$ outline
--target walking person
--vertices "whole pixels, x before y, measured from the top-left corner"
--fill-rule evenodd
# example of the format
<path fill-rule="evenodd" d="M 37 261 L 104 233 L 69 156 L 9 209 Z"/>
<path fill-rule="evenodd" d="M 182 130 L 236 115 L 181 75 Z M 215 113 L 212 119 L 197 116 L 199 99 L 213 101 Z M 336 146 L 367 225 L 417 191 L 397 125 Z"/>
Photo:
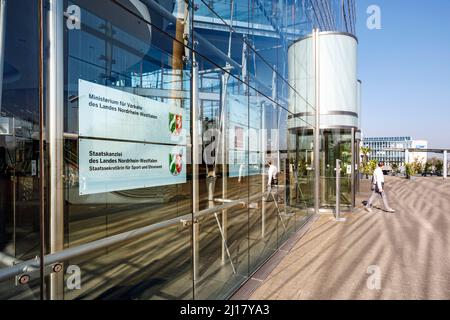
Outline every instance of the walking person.
<path fill-rule="evenodd" d="M 272 161 L 268 161 L 269 168 L 268 171 L 268 180 L 267 189 L 268 187 L 267 196 L 263 198 L 265 199 L 263 200 L 268 201 L 271 193 L 272 191 L 272 187 L 274 186 L 278 186 L 277 173 L 278 175 L 278 168 L 274 165 L 273 165 Z"/>
<path fill-rule="evenodd" d="M 369 212 L 373 212 L 371 208 L 374 201 L 378 194 L 382 198 L 384 205 L 386 211 L 392 213 L 396 211 L 390 207 L 387 198 L 384 188 L 384 176 L 383 172 L 384 162 L 380 162 L 375 170 L 373 174 L 372 187 L 372 194 L 368 201 L 367 205 L 365 206 L 365 210 Z"/>

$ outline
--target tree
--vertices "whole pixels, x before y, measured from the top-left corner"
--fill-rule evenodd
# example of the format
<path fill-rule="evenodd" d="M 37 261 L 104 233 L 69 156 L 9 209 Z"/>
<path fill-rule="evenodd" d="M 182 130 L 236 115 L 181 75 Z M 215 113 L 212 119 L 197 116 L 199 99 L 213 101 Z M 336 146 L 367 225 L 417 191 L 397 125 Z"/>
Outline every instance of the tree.
<path fill-rule="evenodd" d="M 393 172 L 398 173 L 399 171 L 399 167 L 397 163 L 392 163 L 391 167 L 392 167 Z"/>
<path fill-rule="evenodd" d="M 431 174 L 432 173 L 432 169 L 433 165 L 432 165 L 431 161 L 427 161 L 424 166 L 423 175 Z"/>
<path fill-rule="evenodd" d="M 371 173 L 372 175 L 373 171 L 370 171 L 370 166 L 368 166 L 368 157 L 371 151 L 372 151 L 370 147 L 361 146 L 360 151 L 363 156 L 363 158 L 361 166 L 361 172 L 366 175 L 366 179 Z"/>
<path fill-rule="evenodd" d="M 408 179 L 415 174 L 414 169 L 412 164 L 408 163 L 405 166 L 405 170 L 407 180 Z"/>
<path fill-rule="evenodd" d="M 434 166 L 435 166 L 436 173 L 437 172 L 442 173 L 443 169 L 443 161 L 438 159 L 437 160 Z"/>
<path fill-rule="evenodd" d="M 412 169 L 413 167 L 414 174 L 420 174 L 422 173 L 424 169 L 424 167 L 423 163 L 419 160 L 418 156 L 417 158 L 415 158 L 414 162 L 411 163 Z"/>
<path fill-rule="evenodd" d="M 362 167 L 362 173 L 366 175 L 367 178 L 370 174 L 371 176 L 375 170 L 377 166 L 377 161 L 375 160 L 370 160 L 369 162 L 364 164 Z"/>
<path fill-rule="evenodd" d="M 361 147 L 361 153 L 364 157 L 363 163 L 367 163 L 368 161 L 368 157 L 372 150 L 370 147 L 363 147 L 365 146 Z"/>

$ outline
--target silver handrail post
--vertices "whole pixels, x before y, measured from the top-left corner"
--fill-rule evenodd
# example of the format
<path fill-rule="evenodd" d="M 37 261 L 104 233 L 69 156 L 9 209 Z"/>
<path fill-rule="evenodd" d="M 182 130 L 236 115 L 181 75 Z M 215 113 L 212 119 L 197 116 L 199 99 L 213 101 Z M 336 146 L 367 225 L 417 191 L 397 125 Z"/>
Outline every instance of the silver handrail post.
<path fill-rule="evenodd" d="M 64 207 L 63 202 L 64 198 L 63 181 L 63 144 L 64 94 L 64 49 L 63 40 L 64 16 L 63 1 L 57 0 L 50 0 L 48 14 L 48 38 L 49 44 L 48 67 L 48 97 L 47 101 L 48 121 L 49 170 L 49 177 L 50 183 L 49 190 L 50 228 L 49 232 L 50 240 L 50 253 L 55 253 L 64 250 Z M 63 272 L 50 274 L 50 300 L 57 300 L 63 299 L 64 288 L 63 283 L 64 281 Z"/>
<path fill-rule="evenodd" d="M 267 138 L 266 121 L 265 119 L 266 115 L 266 110 L 265 103 L 263 100 L 261 103 L 261 110 L 262 114 L 261 121 L 261 160 L 262 170 L 261 174 L 262 182 L 262 191 L 263 199 L 261 199 L 262 204 L 261 207 L 261 238 L 264 239 L 266 232 L 266 224 L 265 226 L 266 218 L 266 204 L 263 197 L 266 197 L 266 183 L 265 170 L 267 142 Z"/>
<path fill-rule="evenodd" d="M 314 193 L 315 209 L 315 214 L 319 214 L 320 204 L 320 158 L 319 160 L 320 154 L 320 48 L 319 33 L 319 29 L 315 28 L 313 31 L 314 62 L 315 78 L 315 117 L 314 140 L 314 157 L 315 179 Z"/>
<path fill-rule="evenodd" d="M 193 213 L 194 217 L 192 222 L 193 260 L 193 279 L 195 283 L 199 278 L 199 240 L 200 234 L 199 223 L 195 216 L 199 211 L 199 166 L 201 162 L 200 127 L 200 118 L 198 88 L 199 84 L 198 73 L 198 64 L 195 56 L 195 52 L 192 52 L 192 127 L 192 193 L 192 199 Z"/>
<path fill-rule="evenodd" d="M 228 109 L 227 102 L 228 80 L 230 75 L 226 72 L 222 75 L 221 106 L 222 119 L 221 134 L 221 139 L 220 143 L 221 147 L 220 155 L 221 153 L 222 173 L 222 198 L 227 200 L 228 196 L 228 182 L 227 180 L 228 176 L 227 141 L 227 135 L 228 117 L 227 113 Z M 228 221 L 228 213 L 226 209 L 222 211 L 222 233 L 223 239 L 221 247 L 221 260 L 223 266 L 226 261 L 227 247 L 226 243 L 227 239 Z"/>
<path fill-rule="evenodd" d="M 222 116 L 221 151 L 222 173 L 222 199 L 228 199 L 228 180 L 227 137 L 228 117 L 227 113 L 228 109 L 227 101 L 228 87 L 228 82 L 230 75 L 226 72 L 222 75 L 221 108 Z M 228 212 L 226 209 L 222 211 L 222 228 L 220 228 L 220 224 L 218 220 L 222 238 L 221 251 L 221 262 L 223 266 L 226 262 L 226 258 L 228 254 L 234 273 L 235 271 L 227 243 L 228 235 Z M 232 43 L 232 30 L 230 30 L 228 48 L 228 58 L 231 59 Z M 230 20 L 232 26 L 234 17 L 234 0 L 231 0 L 230 5 L 230 11 L 231 13 Z M 227 62 L 226 67 L 231 67 Z"/>
<path fill-rule="evenodd" d="M 443 178 L 446 179 L 447 179 L 448 171 L 448 151 L 446 150 L 444 150 L 443 165 Z"/>
<path fill-rule="evenodd" d="M 351 128 L 351 157 L 352 155 L 351 162 L 351 208 L 352 212 L 355 207 L 356 203 L 356 183 L 355 166 L 356 158 L 355 137 L 355 128 Z"/>
<path fill-rule="evenodd" d="M 345 218 L 341 218 L 340 215 L 340 203 L 341 187 L 340 189 L 341 181 L 341 160 L 337 159 L 336 162 L 336 211 L 336 221 L 339 222 L 345 222 L 346 220 Z"/>

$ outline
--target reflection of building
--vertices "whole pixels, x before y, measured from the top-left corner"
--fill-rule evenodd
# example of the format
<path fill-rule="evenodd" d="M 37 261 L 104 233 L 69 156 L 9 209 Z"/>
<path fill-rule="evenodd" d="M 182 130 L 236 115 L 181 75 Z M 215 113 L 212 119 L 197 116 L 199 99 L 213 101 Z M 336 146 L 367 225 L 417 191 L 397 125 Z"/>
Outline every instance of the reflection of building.
<path fill-rule="evenodd" d="M 230 0 L 196 1 L 195 6 L 186 6 L 187 1 L 163 0 L 44 0 L 43 16 L 39 17 L 38 1 L 0 0 L 0 104 L 0 298 L 40 297 L 40 284 L 47 284 L 44 298 L 57 299 L 123 298 L 136 299 L 218 299 L 228 297 L 308 219 L 316 212 L 312 208 L 322 199 L 323 207 L 332 204 L 333 161 L 339 156 L 347 165 L 354 160 L 353 140 L 359 114 L 356 95 L 356 52 L 354 0 L 331 0 L 326 3 L 308 0 Z M 321 77 L 323 116 L 318 129 L 314 122 L 315 108 L 297 109 L 290 104 L 306 99 L 315 105 L 309 89 L 316 81 L 310 73 L 306 83 L 293 78 L 296 63 L 313 62 L 308 57 L 290 53 L 292 48 L 311 47 L 308 38 L 314 25 L 323 31 L 322 66 L 328 72 L 333 64 L 342 76 Z M 294 213 L 292 217 L 279 216 L 273 204 L 261 201 L 266 188 L 266 162 L 269 158 L 276 161 L 280 170 L 280 187 Z M 123 112 L 140 120 L 114 121 L 106 115 L 98 122 L 95 111 L 88 111 L 80 84 L 82 80 L 104 93 L 119 92 L 117 101 L 111 102 L 112 97 L 100 97 L 94 107 Z M 49 275 L 41 279 L 38 271 L 30 271 L 31 281 L 24 287 L 16 286 L 13 261 L 35 266 L 41 247 L 45 252 Z M 64 274 L 53 263 L 78 266 L 82 272 L 82 290 L 71 290 L 64 286 Z M 100 161 L 104 171 L 94 182 L 107 192 L 84 194 L 80 192 L 94 161 Z M 86 158 L 86 140 L 106 153 L 119 146 L 123 149 L 106 158 Z M 320 166 L 315 165 L 313 131 L 321 129 L 323 149 L 320 154 Z M 178 136 L 181 128 L 186 132 L 181 145 L 160 138 L 167 133 Z M 320 183 L 313 174 L 320 170 L 323 181 L 320 196 L 311 191 Z M 91 134 L 81 130 L 86 123 L 106 134 Z M 134 99 L 146 107 L 144 118 L 136 111 Z M 352 181 L 345 179 L 344 197 L 349 199 Z M 115 165 L 116 158 L 128 152 L 121 161 L 134 165 Z M 138 156 L 151 149 L 151 155 L 142 160 Z M 44 55 L 39 59 L 40 44 L 44 45 Z M 345 51 L 336 53 L 339 45 L 345 45 Z M 118 183 L 134 187 L 117 189 Z M 184 152 L 168 152 L 179 146 Z M 169 109 L 182 110 L 169 116 Z M 43 21 L 41 42 L 39 21 Z M 228 131 L 235 131 L 235 137 L 227 136 Z M 147 118 L 154 122 L 141 126 Z M 133 158 L 127 158 L 133 145 Z M 339 90 L 341 82 L 349 86 Z M 303 123 L 288 125 L 288 121 Z"/>
<path fill-rule="evenodd" d="M 427 149 L 428 142 L 424 140 L 412 140 L 411 137 L 406 136 L 404 137 L 368 137 L 363 139 L 363 145 L 370 148 L 369 160 L 383 161 L 388 166 L 396 165 L 399 166 L 409 163 L 414 162 L 416 159 L 422 163 L 427 161 L 427 152 L 413 152 L 405 153 L 405 149 Z"/>

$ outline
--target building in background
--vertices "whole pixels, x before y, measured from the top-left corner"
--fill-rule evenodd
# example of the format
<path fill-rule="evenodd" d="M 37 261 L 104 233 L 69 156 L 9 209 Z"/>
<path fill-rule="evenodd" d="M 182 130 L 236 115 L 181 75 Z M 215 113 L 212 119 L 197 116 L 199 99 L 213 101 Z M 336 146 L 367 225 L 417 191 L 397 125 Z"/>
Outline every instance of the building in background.
<path fill-rule="evenodd" d="M 343 204 L 351 204 L 355 186 L 351 167 L 354 162 L 360 109 L 356 77 L 355 0 L 349 0 L 219 0 L 206 1 L 156 0 L 43 0 L 42 17 L 38 1 L 18 0 L 0 0 L 0 299 L 111 299 L 223 299 L 228 297 L 316 213 L 316 207 L 332 206 L 336 175 L 333 168 L 338 157 L 344 161 Z M 279 187 L 284 203 L 279 210 L 292 210 L 292 214 L 283 215 L 273 203 L 261 201 L 267 189 L 267 160 L 275 161 L 280 169 Z M 314 44 L 310 41 L 313 28 L 320 29 L 320 63 L 324 73 L 316 77 L 312 70 Z M 81 286 L 66 286 L 66 279 L 78 269 L 81 273 Z M 314 121 L 318 100 L 324 101 L 319 128 Z M 43 258 L 41 250 L 45 253 L 45 273 L 41 279 L 38 261 Z M 322 150 L 312 137 L 317 132 Z M 295 65 L 308 66 L 306 74 Z M 18 268 L 19 262 L 34 268 Z M 317 81 L 324 89 L 313 89 Z"/>
<path fill-rule="evenodd" d="M 412 152 L 409 152 L 409 156 L 408 163 L 417 162 L 415 161 L 420 162 L 423 166 L 428 160 L 428 153 L 424 150 L 428 149 L 428 141 L 424 140 L 413 140 L 411 146 L 412 149 L 417 149 Z M 422 149 L 425 151 L 423 152 L 417 151 L 418 148 L 418 150 Z"/>
<path fill-rule="evenodd" d="M 369 160 L 383 161 L 387 166 L 391 167 L 392 165 L 401 166 L 407 163 L 413 162 L 417 160 L 423 164 L 427 162 L 427 152 L 405 152 L 406 149 L 427 149 L 428 142 L 424 140 L 414 140 L 408 136 L 403 137 L 368 137 L 363 139 L 363 146 L 368 147 L 372 150 L 369 155 Z"/>

